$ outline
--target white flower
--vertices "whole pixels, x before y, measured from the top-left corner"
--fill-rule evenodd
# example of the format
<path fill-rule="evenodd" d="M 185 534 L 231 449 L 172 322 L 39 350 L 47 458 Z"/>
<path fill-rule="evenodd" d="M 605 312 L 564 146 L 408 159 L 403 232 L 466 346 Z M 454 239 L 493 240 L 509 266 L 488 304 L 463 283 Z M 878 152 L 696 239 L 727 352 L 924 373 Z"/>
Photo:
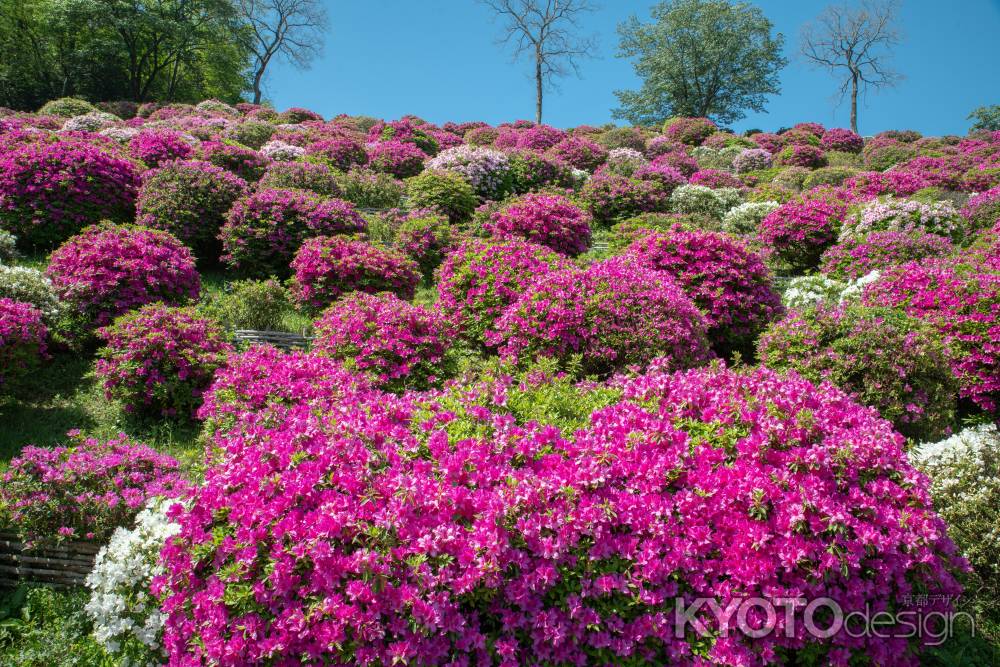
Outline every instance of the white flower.
<path fill-rule="evenodd" d="M 741 203 L 742 198 L 738 190 L 734 188 L 721 188 L 713 189 L 702 185 L 684 184 L 675 189 L 670 198 L 671 210 L 676 213 L 697 214 L 707 215 L 720 220 L 728 211 Z"/>
<path fill-rule="evenodd" d="M 60 301 L 50 280 L 40 271 L 27 267 L 0 264 L 0 298 L 7 298 L 17 301 L 28 303 L 40 310 L 47 325 L 51 325 L 59 318 L 63 311 L 63 305 Z"/>
<path fill-rule="evenodd" d="M 264 144 L 260 149 L 260 153 L 273 160 L 280 161 L 293 161 L 305 155 L 305 149 L 279 140 L 272 140 Z"/>
<path fill-rule="evenodd" d="M 729 233 L 740 235 L 756 234 L 761 220 L 781 205 L 777 202 L 771 201 L 763 202 L 749 202 L 741 204 L 727 211 L 722 219 L 722 229 Z"/>
<path fill-rule="evenodd" d="M 94 111 L 81 115 L 75 116 L 66 120 L 62 127 L 62 131 L 79 131 L 94 132 L 114 124 L 121 120 L 112 114 L 99 111 Z"/>

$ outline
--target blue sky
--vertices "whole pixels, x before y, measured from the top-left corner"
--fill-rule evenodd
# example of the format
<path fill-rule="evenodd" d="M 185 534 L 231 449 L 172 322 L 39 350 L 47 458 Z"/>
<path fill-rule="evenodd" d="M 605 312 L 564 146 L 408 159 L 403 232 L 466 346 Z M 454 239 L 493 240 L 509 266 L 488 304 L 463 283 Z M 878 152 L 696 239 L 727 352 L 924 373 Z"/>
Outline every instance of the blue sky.
<path fill-rule="evenodd" d="M 473 0 L 327 0 L 331 26 L 323 58 L 303 72 L 282 63 L 272 69 L 267 89 L 268 97 L 278 109 L 302 105 L 329 117 L 339 113 L 364 114 L 392 120 L 411 112 L 432 122 L 482 120 L 493 123 L 534 117 L 534 90 L 528 62 L 513 63 L 510 54 L 494 42 L 500 26 L 492 22 L 489 10 Z M 895 88 L 869 95 L 859 110 L 859 129 L 866 135 L 890 128 L 914 129 L 926 134 L 964 133 L 968 127 L 967 114 L 978 105 L 1000 103 L 1000 73 L 996 45 L 1000 35 L 1000 0 L 903 0 L 901 19 L 904 42 L 896 51 L 894 66 L 907 78 Z M 630 62 L 617 57 L 616 25 L 632 14 L 649 21 L 650 0 L 597 0 L 603 8 L 586 18 L 585 31 L 598 35 L 599 46 L 593 58 L 582 61 L 581 78 L 567 77 L 546 95 L 544 121 L 559 127 L 609 122 L 617 101 L 612 90 L 638 87 Z M 789 64 L 782 72 L 781 94 L 770 99 L 767 114 L 754 114 L 732 125 L 738 130 L 754 127 L 770 130 L 808 120 L 832 126 L 848 126 L 848 104 L 835 105 L 837 84 L 826 72 L 813 69 L 797 55 L 799 29 L 829 3 L 792 0 L 760 0 L 756 3 L 785 37 Z"/>

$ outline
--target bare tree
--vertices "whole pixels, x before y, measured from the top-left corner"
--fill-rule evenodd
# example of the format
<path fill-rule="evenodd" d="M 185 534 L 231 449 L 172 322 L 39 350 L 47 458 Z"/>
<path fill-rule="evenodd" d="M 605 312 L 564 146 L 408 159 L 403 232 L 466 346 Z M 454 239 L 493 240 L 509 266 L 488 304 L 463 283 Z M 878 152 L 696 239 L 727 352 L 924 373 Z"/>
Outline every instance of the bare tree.
<path fill-rule="evenodd" d="M 814 22 L 803 27 L 801 38 L 801 52 L 807 59 L 837 75 L 844 77 L 840 92 L 840 100 L 850 91 L 850 128 L 857 133 L 857 114 L 858 94 L 870 87 L 876 89 L 894 86 L 903 77 L 888 67 L 892 48 L 901 42 L 901 37 L 896 27 L 899 4 L 896 0 L 864 0 L 857 6 L 842 5 L 829 6 Z"/>
<path fill-rule="evenodd" d="M 253 81 L 254 103 L 259 105 L 262 94 L 262 83 L 268 66 L 277 58 L 283 58 L 302 69 L 308 68 L 313 60 L 322 53 L 324 33 L 328 25 L 327 14 L 320 0 L 237 0 L 237 6 L 247 25 L 247 45 L 253 56 Z"/>
<path fill-rule="evenodd" d="M 504 32 L 498 41 L 502 44 L 514 44 L 514 59 L 529 53 L 534 61 L 534 76 L 536 87 L 536 123 L 542 122 L 543 92 L 546 84 L 551 84 L 553 79 L 564 76 L 571 71 L 579 76 L 578 58 L 592 55 L 597 43 L 595 36 L 581 37 L 574 34 L 580 27 L 579 20 L 582 14 L 595 11 L 598 7 L 587 0 L 479 0 L 493 10 L 497 17 L 504 20 Z"/>

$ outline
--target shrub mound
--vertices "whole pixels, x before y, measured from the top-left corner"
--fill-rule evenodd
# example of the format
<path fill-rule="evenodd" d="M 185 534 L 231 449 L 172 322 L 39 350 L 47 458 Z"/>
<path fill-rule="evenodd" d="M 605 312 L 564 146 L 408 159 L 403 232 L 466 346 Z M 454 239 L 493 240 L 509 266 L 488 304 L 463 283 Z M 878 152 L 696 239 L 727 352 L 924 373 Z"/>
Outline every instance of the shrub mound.
<path fill-rule="evenodd" d="M 0 392 L 3 392 L 11 381 L 27 373 L 37 366 L 46 353 L 46 343 L 48 336 L 48 331 L 43 321 L 43 314 L 31 304 L 0 297 Z"/>
<path fill-rule="evenodd" d="M 837 202 L 818 199 L 788 201 L 763 218 L 759 226 L 761 240 L 767 245 L 771 258 L 794 271 L 808 270 L 816 267 L 823 252 L 836 240 L 839 225 L 846 212 L 846 206 Z"/>
<path fill-rule="evenodd" d="M 530 242 L 550 248 L 562 254 L 572 257 L 585 252 L 589 246 L 591 234 L 589 223 L 590 216 L 563 196 L 532 193 L 519 198 L 493 214 L 484 227 L 485 231 L 498 238 L 521 237 Z"/>
<path fill-rule="evenodd" d="M 825 274 L 835 278 L 852 280 L 876 270 L 883 270 L 918 259 L 944 257 L 954 252 L 955 248 L 948 239 L 934 234 L 923 232 L 873 232 L 860 237 L 851 237 L 827 249 L 822 255 L 820 270 Z"/>

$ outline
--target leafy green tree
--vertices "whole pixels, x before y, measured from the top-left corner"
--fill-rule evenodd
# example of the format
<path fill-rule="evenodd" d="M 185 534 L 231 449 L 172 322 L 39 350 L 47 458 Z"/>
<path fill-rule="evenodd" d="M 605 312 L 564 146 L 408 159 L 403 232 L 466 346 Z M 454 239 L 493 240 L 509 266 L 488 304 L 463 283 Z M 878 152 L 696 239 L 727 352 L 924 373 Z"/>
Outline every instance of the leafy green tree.
<path fill-rule="evenodd" d="M 634 16 L 617 27 L 620 39 L 619 57 L 635 58 L 634 69 L 643 82 L 639 91 L 616 91 L 621 107 L 613 112 L 614 116 L 638 124 L 659 123 L 672 116 L 707 117 L 726 123 L 743 118 L 748 110 L 763 111 L 767 96 L 779 93 L 779 70 L 788 63 L 782 55 L 783 35 L 772 35 L 772 24 L 758 8 L 746 3 L 732 3 L 727 0 L 669 0 L 652 7 L 653 23 L 643 24 Z"/>
<path fill-rule="evenodd" d="M 980 107 L 974 110 L 967 118 L 974 121 L 970 129 L 974 131 L 1000 131 L 1000 105 L 989 105 Z"/>

